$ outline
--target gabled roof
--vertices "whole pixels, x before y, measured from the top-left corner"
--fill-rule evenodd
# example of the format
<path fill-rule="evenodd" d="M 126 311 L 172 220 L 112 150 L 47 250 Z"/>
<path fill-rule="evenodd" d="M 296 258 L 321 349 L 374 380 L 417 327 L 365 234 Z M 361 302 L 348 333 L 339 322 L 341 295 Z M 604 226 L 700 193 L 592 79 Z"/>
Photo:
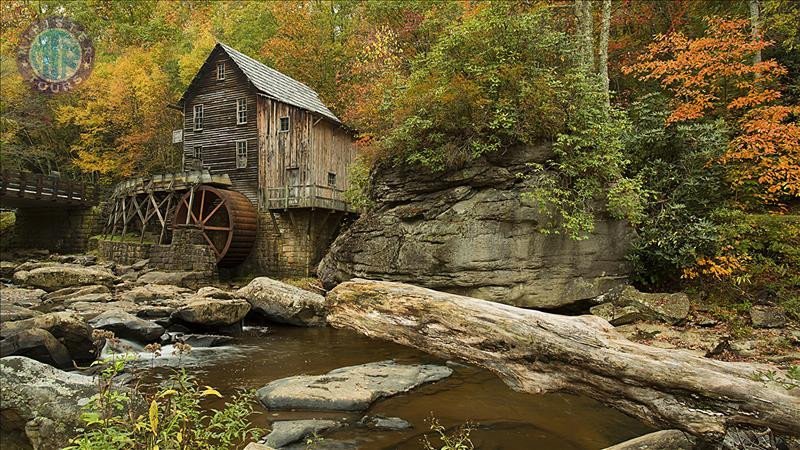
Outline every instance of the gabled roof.
<path fill-rule="evenodd" d="M 244 74 L 256 89 L 262 94 L 268 97 L 321 115 L 337 123 L 342 123 L 322 102 L 314 90 L 302 83 L 218 41 L 211 54 L 219 47 L 223 50 Z M 191 89 L 198 77 L 202 68 L 182 96 L 180 102 L 184 101 L 187 94 Z M 204 64 L 208 63 L 208 58 Z"/>

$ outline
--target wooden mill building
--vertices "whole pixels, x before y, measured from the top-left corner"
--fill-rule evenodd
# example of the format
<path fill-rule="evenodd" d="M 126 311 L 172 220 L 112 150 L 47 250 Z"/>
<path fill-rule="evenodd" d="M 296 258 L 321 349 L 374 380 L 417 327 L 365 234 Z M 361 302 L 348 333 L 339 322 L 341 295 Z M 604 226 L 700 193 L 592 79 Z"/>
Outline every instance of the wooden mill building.
<path fill-rule="evenodd" d="M 251 250 L 246 248 L 249 237 L 228 239 L 230 251 L 249 252 L 242 264 L 239 257 L 231 259 L 243 272 L 279 275 L 306 275 L 312 272 L 347 216 L 355 212 L 342 196 L 349 184 L 348 171 L 355 158 L 354 134 L 323 104 L 316 92 L 307 86 L 224 44 L 217 43 L 177 104 L 183 111 L 183 141 L 184 171 L 208 173 L 213 177 L 227 177 L 231 183 L 217 188 L 242 194 L 252 205 L 256 218 L 254 225 L 249 212 L 244 214 L 238 229 L 256 228 Z M 213 227 L 200 218 L 218 213 L 220 203 L 237 204 L 239 209 L 246 208 L 241 197 L 223 202 L 210 193 L 208 199 L 198 191 L 187 201 L 180 202 L 175 221 L 178 225 L 194 223 L 211 231 L 215 228 L 224 229 L 225 225 Z M 190 214 L 185 211 L 192 208 L 198 210 Z M 223 192 L 222 197 L 233 197 Z"/>

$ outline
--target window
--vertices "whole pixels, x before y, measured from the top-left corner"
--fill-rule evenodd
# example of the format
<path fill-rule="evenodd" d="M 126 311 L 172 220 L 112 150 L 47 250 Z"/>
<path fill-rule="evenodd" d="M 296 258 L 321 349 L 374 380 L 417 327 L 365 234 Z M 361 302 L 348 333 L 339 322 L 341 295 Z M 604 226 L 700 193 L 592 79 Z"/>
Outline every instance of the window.
<path fill-rule="evenodd" d="M 328 186 L 331 187 L 336 187 L 336 174 L 332 172 L 328 172 Z"/>
<path fill-rule="evenodd" d="M 237 120 L 236 124 L 247 124 L 247 104 L 246 99 L 237 99 L 236 104 Z"/>
<path fill-rule="evenodd" d="M 193 149 L 193 155 L 192 153 L 193 158 L 197 159 L 198 160 L 202 160 L 202 146 L 194 146 Z"/>
<path fill-rule="evenodd" d="M 217 80 L 224 80 L 225 78 L 225 64 L 224 62 L 220 62 L 218 63 L 217 64 Z"/>
<path fill-rule="evenodd" d="M 286 117 L 281 117 L 280 119 L 280 123 L 279 132 L 287 132 L 289 131 L 290 121 L 289 123 L 289 118 L 288 116 Z"/>
<path fill-rule="evenodd" d="M 193 117 L 194 131 L 198 131 L 203 129 L 203 124 L 204 108 L 202 104 L 194 105 L 193 112 Z"/>
<path fill-rule="evenodd" d="M 247 168 L 247 140 L 236 140 L 236 168 Z"/>

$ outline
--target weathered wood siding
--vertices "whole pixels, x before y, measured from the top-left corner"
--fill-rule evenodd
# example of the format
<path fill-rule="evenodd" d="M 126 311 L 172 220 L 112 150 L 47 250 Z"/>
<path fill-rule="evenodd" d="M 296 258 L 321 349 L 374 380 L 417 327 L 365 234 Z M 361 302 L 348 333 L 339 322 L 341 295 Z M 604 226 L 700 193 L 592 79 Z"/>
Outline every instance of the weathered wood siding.
<path fill-rule="evenodd" d="M 258 205 L 258 189 L 259 173 L 258 169 L 259 153 L 257 118 L 257 98 L 256 91 L 238 68 L 223 51 L 217 49 L 208 59 L 209 63 L 203 68 L 193 89 L 187 94 L 184 104 L 184 156 L 187 161 L 191 159 L 194 147 L 200 144 L 203 148 L 202 153 L 203 166 L 210 169 L 212 173 L 227 173 L 231 179 L 234 189 L 244 194 L 254 205 Z M 248 140 L 248 155 L 247 168 L 236 169 L 236 140 Z M 193 131 L 193 107 L 198 104 L 204 104 L 204 122 L 202 131 Z M 236 114 L 236 100 L 242 98 L 247 99 L 247 124 L 237 125 Z M 217 80 L 217 62 L 225 62 L 225 80 Z"/>
<path fill-rule="evenodd" d="M 346 189 L 349 181 L 348 174 L 349 167 L 355 158 L 355 148 L 352 135 L 339 125 L 299 108 L 272 99 L 261 96 L 257 99 L 258 107 L 258 115 L 260 168 L 259 183 L 262 189 L 282 187 L 291 184 L 328 186 L 328 172 L 336 174 L 336 189 Z M 281 117 L 289 117 L 290 125 L 288 133 L 279 131 Z M 296 179 L 289 180 L 292 169 L 297 171 Z"/>

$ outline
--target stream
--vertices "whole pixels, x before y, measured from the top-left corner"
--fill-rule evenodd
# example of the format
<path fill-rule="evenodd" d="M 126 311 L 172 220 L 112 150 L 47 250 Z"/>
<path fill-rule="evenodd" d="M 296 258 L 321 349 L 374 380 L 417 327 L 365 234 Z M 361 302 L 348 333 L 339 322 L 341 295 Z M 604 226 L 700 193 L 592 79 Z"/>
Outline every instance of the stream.
<path fill-rule="evenodd" d="M 421 437 L 429 428 L 427 420 L 432 414 L 449 430 L 470 421 L 475 427 L 470 436 L 477 449 L 527 450 L 534 449 L 559 450 L 599 449 L 651 431 L 638 421 L 588 398 L 565 394 L 534 395 L 514 392 L 487 370 L 450 363 L 454 371 L 452 376 L 436 383 L 424 385 L 408 393 L 377 401 L 365 413 L 293 411 L 264 411 L 252 419 L 257 426 L 268 427 L 271 421 L 318 418 L 345 419 L 353 425 L 365 414 L 399 417 L 413 423 L 413 429 L 400 431 L 378 431 L 351 425 L 327 434 L 319 449 L 338 443 L 334 448 L 385 449 L 422 449 Z M 155 383 L 169 375 L 174 368 L 184 367 L 203 385 L 213 386 L 227 397 L 240 389 L 258 389 L 274 379 L 303 374 L 321 374 L 336 368 L 389 359 L 402 363 L 447 363 L 442 360 L 414 349 L 387 342 L 375 340 L 348 331 L 329 328 L 309 328 L 270 326 L 266 335 L 259 335 L 257 327 L 246 327 L 246 332 L 227 346 L 210 348 L 194 348 L 188 355 L 176 356 L 166 346 L 161 357 L 154 359 L 146 352 L 138 362 L 145 385 Z M 220 403 L 208 407 L 220 407 Z"/>

